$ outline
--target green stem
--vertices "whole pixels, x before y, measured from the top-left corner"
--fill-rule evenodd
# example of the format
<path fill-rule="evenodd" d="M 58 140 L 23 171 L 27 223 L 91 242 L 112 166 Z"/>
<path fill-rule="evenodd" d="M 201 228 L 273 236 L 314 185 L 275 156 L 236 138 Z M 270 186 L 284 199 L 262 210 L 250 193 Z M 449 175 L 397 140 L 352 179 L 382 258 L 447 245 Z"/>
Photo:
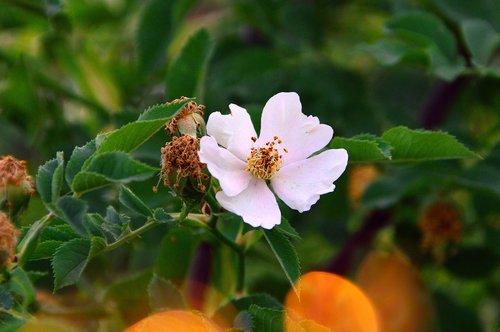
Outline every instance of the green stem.
<path fill-rule="evenodd" d="M 48 214 L 34 223 L 33 223 L 28 232 L 21 242 L 18 246 L 17 252 L 18 252 L 17 256 L 18 260 L 17 265 L 23 266 L 27 259 L 30 252 L 34 249 L 39 236 L 42 230 L 50 223 L 54 216 L 52 213 L 48 213 Z"/>
<path fill-rule="evenodd" d="M 219 212 L 220 208 L 220 206 L 219 204 L 213 195 L 209 190 L 204 197 L 204 199 L 210 207 L 212 214 Z"/>
<path fill-rule="evenodd" d="M 135 230 L 109 245 L 103 250 L 106 251 L 110 251 L 115 249 L 119 247 L 123 244 L 137 237 L 148 230 L 155 226 L 160 224 L 155 220 L 148 220 L 144 225 L 140 227 Z"/>
<path fill-rule="evenodd" d="M 210 229 L 213 235 L 219 240 L 225 244 L 233 250 L 237 254 L 238 258 L 238 264 L 237 285 L 236 289 L 237 293 L 242 293 L 244 289 L 245 269 L 245 257 L 243 248 L 239 245 L 235 243 L 227 238 L 217 229 L 216 224 L 217 221 L 214 215 L 209 222 Z"/>

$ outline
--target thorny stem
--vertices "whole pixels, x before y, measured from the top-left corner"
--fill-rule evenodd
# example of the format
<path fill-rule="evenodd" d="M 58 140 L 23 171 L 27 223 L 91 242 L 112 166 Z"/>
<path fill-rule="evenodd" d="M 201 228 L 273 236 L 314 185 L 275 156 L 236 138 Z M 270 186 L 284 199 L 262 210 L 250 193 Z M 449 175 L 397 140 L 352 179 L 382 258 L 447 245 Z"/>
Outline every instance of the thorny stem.
<path fill-rule="evenodd" d="M 107 246 L 104 250 L 105 251 L 109 251 L 113 250 L 117 248 L 123 244 L 135 238 L 148 230 L 153 227 L 160 224 L 155 219 L 147 221 L 143 226 L 142 226 L 124 236 L 118 240 Z"/>

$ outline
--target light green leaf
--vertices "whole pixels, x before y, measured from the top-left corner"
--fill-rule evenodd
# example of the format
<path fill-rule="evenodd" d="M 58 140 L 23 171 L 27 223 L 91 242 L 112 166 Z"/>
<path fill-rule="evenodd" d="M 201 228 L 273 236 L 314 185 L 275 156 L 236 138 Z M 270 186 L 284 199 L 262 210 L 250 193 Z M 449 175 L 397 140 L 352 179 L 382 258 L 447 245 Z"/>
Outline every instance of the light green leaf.
<path fill-rule="evenodd" d="M 366 135 L 360 135 L 350 138 L 346 138 L 338 137 L 334 138 L 330 144 L 330 148 L 343 148 L 347 150 L 350 163 L 361 162 L 370 162 L 391 159 L 391 147 L 387 142 L 380 138 L 372 135 L 364 134 Z"/>
<path fill-rule="evenodd" d="M 153 213 L 141 199 L 136 195 L 128 188 L 123 185 L 120 191 L 119 198 L 121 203 L 130 209 L 144 216 L 149 217 L 153 217 Z"/>
<path fill-rule="evenodd" d="M 181 52 L 180 56 L 175 61 L 168 70 L 166 78 L 166 94 L 169 99 L 178 98 L 182 96 L 196 96 L 202 99 L 202 85 L 205 74 L 207 64 L 212 53 L 213 47 L 213 43 L 207 30 L 205 29 L 199 29 L 188 41 Z"/>
<path fill-rule="evenodd" d="M 50 160 L 40 167 L 37 174 L 36 179 L 37 190 L 40 196 L 45 203 L 50 203 L 55 201 L 59 195 L 62 186 L 63 166 L 63 157 L 62 152 L 59 152 L 56 158 Z"/>
<path fill-rule="evenodd" d="M 491 24 L 483 20 L 465 20 L 461 26 L 465 42 L 472 56 L 472 59 L 475 64 L 483 65 L 487 66 L 489 61 L 500 45 L 500 35 Z"/>
<path fill-rule="evenodd" d="M 86 167 L 86 170 L 77 174 L 74 179 L 72 186 L 74 192 L 81 193 L 99 188 L 113 182 L 117 182 L 126 183 L 132 181 L 144 180 L 154 175 L 157 171 L 157 169 L 133 159 L 126 153 L 116 151 L 103 153 L 96 156 L 92 159 Z"/>
<path fill-rule="evenodd" d="M 159 277 L 154 274 L 148 286 L 147 290 L 149 297 L 150 307 L 155 311 L 167 310 L 184 309 L 186 308 L 186 304 L 184 299 L 181 293 L 177 287 L 169 281 Z"/>
<path fill-rule="evenodd" d="M 106 179 L 103 175 L 93 172 L 82 171 L 78 173 L 73 180 L 72 189 L 75 193 L 82 194 L 88 191 L 94 190 L 105 186 L 111 183 L 110 181 Z"/>
<path fill-rule="evenodd" d="M 173 101 L 168 103 L 156 105 L 150 107 L 141 114 L 138 119 L 139 122 L 145 121 L 160 120 L 164 123 L 176 115 L 181 111 L 185 104 L 193 100 L 189 98 L 185 100 Z"/>
<path fill-rule="evenodd" d="M 272 250 L 283 270 L 288 280 L 296 292 L 294 283 L 300 276 L 300 265 L 297 254 L 293 246 L 287 238 L 279 230 L 275 229 L 265 230 L 264 235 Z"/>
<path fill-rule="evenodd" d="M 77 173 L 81 171 L 83 166 L 85 162 L 96 150 L 96 144 L 94 139 L 83 146 L 79 147 L 75 147 L 69 160 L 66 166 L 65 175 L 66 182 L 71 186 L 74 179 Z"/>
<path fill-rule="evenodd" d="M 434 160 L 451 159 L 474 158 L 478 158 L 479 156 L 467 148 L 454 137 L 448 133 L 422 130 L 413 130 L 403 126 L 390 129 L 382 135 L 382 139 L 390 144 L 393 148 L 392 153 L 392 157 L 394 161 L 419 161 Z"/>
<path fill-rule="evenodd" d="M 52 265 L 54 274 L 54 289 L 57 290 L 63 287 L 73 284 L 78 280 L 89 261 L 105 248 L 106 244 L 103 238 L 94 237 L 91 240 L 78 238 L 65 243 L 58 248 L 52 261 Z"/>

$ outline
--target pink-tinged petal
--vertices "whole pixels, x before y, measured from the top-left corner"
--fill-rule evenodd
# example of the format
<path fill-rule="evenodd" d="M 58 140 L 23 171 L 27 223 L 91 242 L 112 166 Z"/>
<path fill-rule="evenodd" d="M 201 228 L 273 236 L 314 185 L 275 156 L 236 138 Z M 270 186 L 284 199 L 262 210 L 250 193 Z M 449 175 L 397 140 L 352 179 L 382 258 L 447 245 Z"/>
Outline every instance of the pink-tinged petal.
<path fill-rule="evenodd" d="M 333 130 L 330 126 L 320 123 L 318 118 L 313 116 L 307 116 L 301 112 L 302 106 L 298 95 L 293 92 L 283 92 L 275 95 L 265 105 L 262 115 L 261 131 L 258 143 L 261 145 L 273 140 L 275 135 L 282 140 L 282 144 L 276 146 L 279 150 L 283 157 L 283 166 L 306 158 L 323 148 L 329 143 L 333 136 Z M 288 151 L 284 153 L 284 148 Z"/>
<path fill-rule="evenodd" d="M 229 196 L 237 195 L 247 188 L 252 177 L 249 173 L 245 171 L 247 164 L 236 157 L 230 152 L 224 148 L 219 147 L 215 139 L 209 136 L 203 136 L 200 141 L 200 149 L 199 153 L 200 161 L 206 164 L 209 171 L 214 177 L 218 179 L 221 186 L 225 193 Z"/>
<path fill-rule="evenodd" d="M 344 171 L 347 165 L 348 157 L 346 150 L 342 149 L 331 149 L 307 159 L 293 163 L 281 168 L 271 180 L 272 186 L 274 191 L 278 196 L 282 200 L 291 208 L 301 212 L 308 211 L 312 205 L 316 203 L 319 199 L 320 195 L 333 191 L 335 187 L 333 183 Z"/>
<path fill-rule="evenodd" d="M 229 107 L 232 113 L 228 115 L 223 115 L 219 112 L 212 113 L 209 117 L 207 124 L 207 134 L 214 137 L 218 144 L 226 148 L 238 158 L 245 161 L 249 155 L 253 142 L 251 137 L 256 137 L 256 133 L 248 113 L 245 109 L 234 104 L 230 104 Z"/>
<path fill-rule="evenodd" d="M 281 223 L 281 214 L 275 197 L 264 181 L 253 177 L 247 188 L 239 194 L 235 196 L 228 196 L 226 192 L 221 191 L 216 194 L 216 198 L 223 208 L 242 217 L 244 222 L 254 227 L 262 227 L 266 229 L 270 229 Z"/>

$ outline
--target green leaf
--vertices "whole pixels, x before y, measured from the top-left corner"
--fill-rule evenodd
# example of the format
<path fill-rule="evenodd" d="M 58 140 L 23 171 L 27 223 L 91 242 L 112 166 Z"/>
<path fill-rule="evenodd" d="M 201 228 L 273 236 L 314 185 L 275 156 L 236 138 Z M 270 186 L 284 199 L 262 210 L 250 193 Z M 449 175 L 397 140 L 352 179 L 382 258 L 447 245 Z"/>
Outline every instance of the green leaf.
<path fill-rule="evenodd" d="M 9 282 L 9 287 L 11 292 L 20 296 L 22 300 L 22 304 L 24 308 L 26 308 L 35 301 L 35 289 L 28 276 L 26 272 L 20 267 L 16 267 L 11 273 L 11 278 Z"/>
<path fill-rule="evenodd" d="M 74 178 L 76 174 L 80 172 L 86 160 L 90 158 L 90 156 L 97 150 L 96 144 L 94 139 L 83 146 L 79 147 L 75 147 L 69 160 L 67 163 L 65 173 L 65 178 L 68 185 L 71 186 Z"/>
<path fill-rule="evenodd" d="M 403 34 L 405 38 L 420 38 L 423 42 L 435 45 L 450 61 L 456 58 L 457 47 L 455 38 L 453 34 L 438 17 L 427 12 L 416 12 L 408 12 L 395 16 L 387 23 L 387 27 L 394 33 Z"/>
<path fill-rule="evenodd" d="M 86 202 L 82 200 L 70 196 L 60 197 L 56 204 L 58 217 L 68 223 L 76 233 L 81 235 L 85 235 L 86 233 L 83 222 L 83 219 L 87 211 L 88 207 Z"/>
<path fill-rule="evenodd" d="M 190 38 L 178 57 L 168 70 L 166 78 L 166 94 L 169 100 L 183 96 L 193 96 L 202 97 L 202 85 L 205 74 L 207 64 L 212 53 L 213 47 L 213 43 L 207 30 L 202 28 Z"/>
<path fill-rule="evenodd" d="M 263 308 L 254 304 L 252 304 L 248 310 L 253 319 L 253 331 L 266 332 L 284 331 L 284 319 L 286 312 L 283 310 L 274 310 L 276 309 Z"/>
<path fill-rule="evenodd" d="M 63 166 L 63 157 L 62 152 L 58 152 L 57 157 L 48 161 L 43 165 L 39 169 L 36 178 L 37 191 L 44 202 L 47 203 L 55 202 L 59 195 L 62 186 Z"/>
<path fill-rule="evenodd" d="M 144 216 L 149 217 L 153 217 L 153 213 L 141 199 L 136 195 L 128 188 L 123 185 L 120 191 L 119 198 L 121 203 L 130 209 Z"/>
<path fill-rule="evenodd" d="M 498 261 L 499 257 L 492 251 L 483 247 L 469 247 L 460 249 L 457 254 L 448 259 L 445 266 L 450 272 L 459 277 L 470 279 L 487 279 L 498 266 Z"/>
<path fill-rule="evenodd" d="M 478 317 L 475 311 L 467 307 L 461 305 L 445 294 L 437 291 L 433 296 L 433 302 L 435 305 L 436 310 L 437 326 L 440 332 L 460 332 L 483 331 Z"/>
<path fill-rule="evenodd" d="M 161 104 L 155 105 L 150 107 L 141 114 L 138 119 L 139 122 L 157 120 L 161 120 L 161 122 L 165 122 L 178 114 L 187 103 L 193 100 L 192 97 L 184 100 L 173 101 L 165 104 Z"/>
<path fill-rule="evenodd" d="M 100 231 L 104 231 L 108 236 L 109 243 L 119 239 L 123 236 L 131 232 L 130 225 L 130 217 L 125 215 L 121 215 L 117 213 L 113 206 L 108 206 L 106 210 L 106 216 L 102 217 L 101 215 L 96 213 L 88 214 L 88 217 L 91 221 L 94 226 Z"/>
<path fill-rule="evenodd" d="M 181 309 L 185 309 L 186 305 L 185 301 L 182 295 L 177 287 L 169 281 L 159 277 L 154 274 L 148 286 L 148 291 L 150 306 L 154 311 L 170 310 Z"/>
<path fill-rule="evenodd" d="M 85 171 L 77 174 L 72 184 L 73 191 L 79 194 L 102 187 L 112 182 L 126 183 L 132 181 L 138 181 L 147 179 L 156 173 L 157 169 L 133 159 L 126 153 L 116 151 L 114 152 L 108 152 L 97 155 L 88 164 Z"/>
<path fill-rule="evenodd" d="M 10 292 L 5 285 L 0 285 L 0 310 L 8 310 L 12 308 L 14 304 L 14 300 L 10 293 Z"/>
<path fill-rule="evenodd" d="M 52 265 L 54 274 L 54 289 L 57 290 L 63 287 L 74 284 L 80 277 L 88 262 L 107 246 L 103 238 L 93 237 L 91 240 L 78 238 L 67 242 L 60 246 L 56 252 L 52 261 Z"/>
<path fill-rule="evenodd" d="M 300 234 L 294 229 L 286 218 L 282 217 L 281 219 L 281 223 L 275 227 L 280 231 L 280 232 L 287 236 L 296 240 L 300 240 L 301 238 Z"/>
<path fill-rule="evenodd" d="M 353 163 L 358 162 L 370 162 L 391 159 L 391 146 L 381 138 L 371 135 L 366 134 L 364 135 L 360 135 L 350 138 L 346 138 L 338 137 L 334 138 L 330 144 L 330 148 L 343 148 L 347 150 L 349 158 L 349 162 Z"/>
<path fill-rule="evenodd" d="M 158 222 L 161 223 L 167 223 L 172 221 L 175 220 L 175 219 L 162 208 L 157 208 L 153 210 L 154 219 Z"/>
<path fill-rule="evenodd" d="M 487 66 L 489 61 L 500 45 L 500 35 L 491 24 L 483 20 L 465 20 L 461 26 L 465 42 L 472 56 L 472 59 L 475 64 Z"/>
<path fill-rule="evenodd" d="M 218 217 L 218 221 L 216 226 L 220 233 L 229 240 L 234 242 L 237 238 L 243 228 L 243 220 L 241 217 L 229 212 L 224 212 L 226 213 L 221 213 Z"/>
<path fill-rule="evenodd" d="M 478 158 L 479 156 L 467 148 L 453 136 L 447 133 L 443 132 L 420 130 L 412 130 L 406 127 L 401 126 L 390 129 L 383 134 L 382 139 L 390 144 L 393 148 L 392 153 L 392 157 L 394 161 L 417 161 L 436 160 L 451 159 L 474 158 Z"/>
<path fill-rule="evenodd" d="M 296 280 L 300 277 L 300 265 L 297 254 L 293 246 L 287 238 L 279 230 L 275 229 L 265 230 L 264 235 L 272 250 L 283 270 L 288 280 L 294 289 L 296 291 L 297 291 L 294 284 Z"/>
<path fill-rule="evenodd" d="M 184 228 L 175 228 L 168 232 L 164 237 L 160 245 L 160 251 L 155 269 L 155 273 L 160 277 L 177 282 L 184 280 L 189 268 L 191 260 L 198 242 L 190 229 Z"/>
<path fill-rule="evenodd" d="M 34 260 L 47 259 L 52 258 L 55 253 L 59 247 L 59 246 L 63 244 L 63 242 L 62 241 L 54 240 L 46 240 L 48 241 L 43 241 L 39 243 L 38 244 L 35 251 L 33 253 L 29 258 L 29 260 Z"/>
<path fill-rule="evenodd" d="M 172 32 L 172 24 L 171 19 L 172 11 L 172 7 L 175 1 L 151 0 L 146 2 L 140 18 L 136 39 L 139 68 L 140 71 L 150 72 L 156 68 L 165 60 L 167 47 L 171 38 Z"/>

